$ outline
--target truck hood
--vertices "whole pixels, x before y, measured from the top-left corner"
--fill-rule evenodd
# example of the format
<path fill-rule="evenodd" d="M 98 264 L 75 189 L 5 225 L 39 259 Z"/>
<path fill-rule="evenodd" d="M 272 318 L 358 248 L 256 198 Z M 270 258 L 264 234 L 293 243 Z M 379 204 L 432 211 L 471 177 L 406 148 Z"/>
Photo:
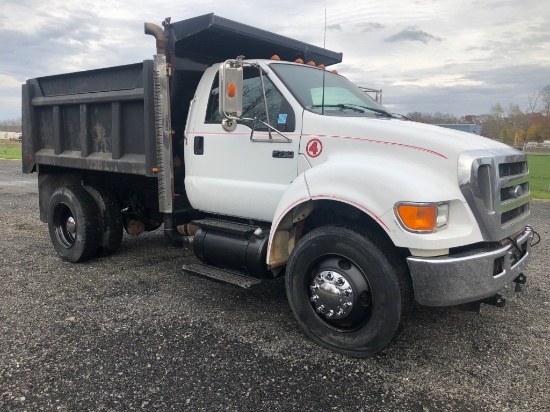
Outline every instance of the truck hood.
<path fill-rule="evenodd" d="M 321 116 L 306 112 L 304 116 L 304 134 L 310 133 L 307 130 L 312 123 L 317 123 L 323 131 L 322 135 L 331 135 L 345 137 L 365 139 L 397 146 L 401 145 L 437 153 L 449 159 L 456 159 L 461 152 L 468 150 L 490 149 L 488 150 L 511 149 L 508 145 L 483 137 L 473 134 L 432 125 L 397 119 L 392 119 L 361 117 L 343 117 Z M 309 117 L 314 115 L 315 119 Z"/>
<path fill-rule="evenodd" d="M 446 199 L 463 199 L 458 183 L 458 166 L 461 153 L 475 151 L 492 157 L 515 152 L 509 146 L 489 139 L 468 133 L 431 125 L 397 119 L 324 116 L 306 111 L 303 117 L 303 129 L 300 147 L 300 152 L 307 160 L 308 167 L 312 169 L 334 167 L 343 169 L 353 164 L 362 170 L 363 180 L 378 176 L 377 180 L 385 180 L 382 191 L 393 187 L 405 192 L 401 198 L 411 201 L 426 201 Z M 430 182 L 430 187 L 426 187 L 421 191 L 411 188 L 403 187 L 402 181 Z M 373 180 L 371 187 L 379 184 Z M 312 173 L 307 172 L 306 177 Z"/>

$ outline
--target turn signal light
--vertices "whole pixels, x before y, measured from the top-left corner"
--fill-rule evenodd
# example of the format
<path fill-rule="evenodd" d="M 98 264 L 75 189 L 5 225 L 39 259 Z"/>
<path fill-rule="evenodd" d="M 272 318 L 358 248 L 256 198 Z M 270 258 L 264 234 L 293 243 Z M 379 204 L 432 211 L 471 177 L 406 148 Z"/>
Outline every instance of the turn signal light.
<path fill-rule="evenodd" d="M 227 86 L 227 95 L 230 97 L 235 97 L 236 93 L 236 87 L 234 83 L 229 83 Z"/>
<path fill-rule="evenodd" d="M 448 224 L 449 206 L 449 202 L 443 202 L 439 203 L 398 203 L 395 207 L 395 212 L 402 226 L 407 230 L 419 233 L 431 233 L 445 228 Z"/>

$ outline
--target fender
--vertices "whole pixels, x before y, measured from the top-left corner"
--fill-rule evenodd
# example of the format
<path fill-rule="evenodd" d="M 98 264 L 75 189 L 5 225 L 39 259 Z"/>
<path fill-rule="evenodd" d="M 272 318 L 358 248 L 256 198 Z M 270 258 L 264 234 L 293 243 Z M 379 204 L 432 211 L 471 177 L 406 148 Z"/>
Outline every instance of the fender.
<path fill-rule="evenodd" d="M 291 231 L 294 223 L 302 220 L 310 214 L 313 209 L 309 192 L 305 178 L 305 174 L 301 174 L 294 180 L 281 199 L 276 209 L 268 243 L 267 258 L 267 263 L 270 268 L 277 267 L 285 264 L 294 246 L 295 241 L 292 240 Z"/>

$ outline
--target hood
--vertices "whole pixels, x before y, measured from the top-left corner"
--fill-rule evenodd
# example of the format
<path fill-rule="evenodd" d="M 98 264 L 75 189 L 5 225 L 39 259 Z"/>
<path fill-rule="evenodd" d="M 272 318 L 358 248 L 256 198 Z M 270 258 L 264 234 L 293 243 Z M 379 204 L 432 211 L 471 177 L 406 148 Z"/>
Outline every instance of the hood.
<path fill-rule="evenodd" d="M 392 152 L 399 156 L 414 156 L 415 151 L 438 156 L 451 161 L 456 164 L 458 157 L 462 152 L 472 150 L 483 150 L 498 151 L 502 149 L 511 150 L 510 146 L 490 139 L 473 134 L 437 126 L 410 121 L 395 119 L 364 117 L 351 117 L 323 116 L 305 110 L 304 114 L 303 137 L 314 136 L 333 138 L 348 139 L 371 144 L 367 150 L 383 150 L 385 155 L 391 156 Z"/>

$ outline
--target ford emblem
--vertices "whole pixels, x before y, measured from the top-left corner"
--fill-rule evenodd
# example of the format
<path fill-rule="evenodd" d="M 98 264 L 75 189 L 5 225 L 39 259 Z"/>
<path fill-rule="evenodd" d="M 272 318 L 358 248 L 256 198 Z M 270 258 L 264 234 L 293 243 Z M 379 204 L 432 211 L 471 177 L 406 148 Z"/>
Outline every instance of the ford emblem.
<path fill-rule="evenodd" d="M 510 188 L 510 195 L 514 197 L 514 198 L 518 198 L 522 196 L 523 194 L 523 189 L 521 185 L 517 185 L 517 186 Z"/>

